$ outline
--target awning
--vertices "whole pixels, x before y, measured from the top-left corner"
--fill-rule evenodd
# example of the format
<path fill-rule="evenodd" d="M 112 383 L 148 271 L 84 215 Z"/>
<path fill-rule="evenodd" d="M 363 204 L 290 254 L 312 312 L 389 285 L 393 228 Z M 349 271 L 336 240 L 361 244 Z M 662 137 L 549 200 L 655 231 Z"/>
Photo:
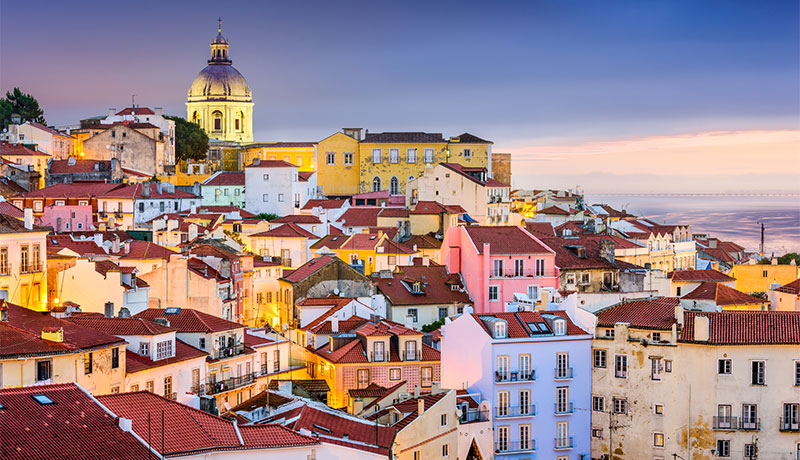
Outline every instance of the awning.
<path fill-rule="evenodd" d="M 459 215 L 458 220 L 463 222 L 470 223 L 477 223 L 477 221 L 470 217 L 468 214 L 464 213 L 464 214 Z"/>

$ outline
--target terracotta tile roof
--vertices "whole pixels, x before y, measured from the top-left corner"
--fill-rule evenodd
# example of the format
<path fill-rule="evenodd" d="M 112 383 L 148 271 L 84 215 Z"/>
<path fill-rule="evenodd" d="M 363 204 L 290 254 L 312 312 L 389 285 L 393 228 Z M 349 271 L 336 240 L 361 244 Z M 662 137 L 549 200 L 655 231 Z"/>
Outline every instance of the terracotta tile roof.
<path fill-rule="evenodd" d="M 778 292 L 786 293 L 796 295 L 800 295 L 800 279 L 796 279 L 798 280 L 793 281 L 782 286 L 774 290 Z"/>
<path fill-rule="evenodd" d="M 377 219 L 382 208 L 376 207 L 353 207 L 348 209 L 347 209 L 337 221 L 338 222 L 345 226 L 356 227 L 368 227 L 377 226 Z"/>
<path fill-rule="evenodd" d="M 377 397 L 381 395 L 385 392 L 386 388 L 381 386 L 374 383 L 370 383 L 366 388 L 360 389 L 352 389 L 348 390 L 349 398 L 372 398 Z"/>
<path fill-rule="evenodd" d="M 16 234 L 21 233 L 42 232 L 46 233 L 50 231 L 46 228 L 35 226 L 30 230 L 26 228 L 23 221 L 17 218 L 4 214 L 0 214 L 0 234 Z"/>
<path fill-rule="evenodd" d="M 311 199 L 306 202 L 302 209 L 307 211 L 316 207 L 320 207 L 324 209 L 336 209 L 340 208 L 346 204 L 347 200 L 345 199 Z"/>
<path fill-rule="evenodd" d="M 236 171 L 231 172 L 218 172 L 208 178 L 200 184 L 204 186 L 244 186 L 245 182 L 245 176 L 244 172 Z"/>
<path fill-rule="evenodd" d="M 721 262 L 731 264 L 729 263 L 734 263 L 738 260 L 728 252 L 720 248 L 698 248 L 698 250 L 706 255 L 711 257 Z"/>
<path fill-rule="evenodd" d="M 159 129 L 157 125 L 147 122 L 118 121 L 111 123 L 97 123 L 92 125 L 87 128 L 93 130 L 104 130 L 109 129 L 116 126 L 124 126 L 128 127 L 132 129 Z"/>
<path fill-rule="evenodd" d="M 319 217 L 312 215 L 294 214 L 296 215 L 289 215 L 275 219 L 271 220 L 269 224 L 278 223 L 284 223 L 307 224 L 321 224 Z"/>
<path fill-rule="evenodd" d="M 703 282 L 696 288 L 681 298 L 687 300 L 713 300 L 717 306 L 749 305 L 761 305 L 766 302 L 762 299 L 758 298 L 737 290 L 721 283 L 713 282 Z"/>
<path fill-rule="evenodd" d="M 373 277 L 373 281 L 378 288 L 387 298 L 392 305 L 415 305 L 438 304 L 472 304 L 472 301 L 458 273 L 449 274 L 445 266 L 433 264 L 426 267 L 419 264 L 411 266 L 398 266 L 389 279 L 379 276 Z M 421 293 L 413 293 L 412 289 L 414 282 L 420 282 Z M 451 286 L 459 286 L 460 290 L 453 290 Z"/>
<path fill-rule="evenodd" d="M 0 195 L 5 197 L 9 197 L 19 195 L 28 191 L 15 182 L 8 177 L 0 176 Z M 4 160 L 0 157 L 0 164 L 12 164 Z"/>
<path fill-rule="evenodd" d="M 56 342 L 52 342 L 41 339 L 41 334 L 36 334 L 27 330 L 15 327 L 6 322 L 0 322 L 0 357 L 7 359 L 14 357 L 38 356 L 71 353 L 71 349 Z"/>
<path fill-rule="evenodd" d="M 675 307 L 680 305 L 680 299 L 673 297 L 662 297 L 628 301 L 603 309 L 597 313 L 598 326 L 612 327 L 617 323 L 628 323 L 634 328 L 648 329 L 669 330 L 676 321 L 675 316 Z"/>
<path fill-rule="evenodd" d="M 283 279 L 291 283 L 299 282 L 303 280 L 322 269 L 337 258 L 333 256 L 326 255 L 311 260 L 289 273 L 284 272 Z"/>
<path fill-rule="evenodd" d="M 154 361 L 147 357 L 138 354 L 130 350 L 126 350 L 126 373 L 133 373 L 173 364 L 197 358 L 204 358 L 208 357 L 208 353 L 185 343 L 180 340 L 175 340 L 175 356 Z"/>
<path fill-rule="evenodd" d="M 581 234 L 592 235 L 586 229 L 583 221 L 568 221 L 556 226 L 554 230 L 557 236 L 574 235 L 583 235 Z"/>
<path fill-rule="evenodd" d="M 284 404 L 294 401 L 294 399 L 273 391 L 264 390 L 245 401 L 231 408 L 229 413 L 234 413 L 240 411 L 246 411 L 248 412 L 263 407 L 278 407 Z"/>
<path fill-rule="evenodd" d="M 312 249 L 318 249 L 324 247 L 331 249 L 337 249 L 341 248 L 343 244 L 347 242 L 349 238 L 349 236 L 338 234 L 335 235 L 329 234 L 320 239 L 311 246 Z"/>
<path fill-rule="evenodd" d="M 255 233 L 248 236 L 251 238 L 257 238 L 261 237 L 270 238 L 296 238 L 317 239 L 318 237 L 294 223 L 286 223 L 264 232 Z"/>
<path fill-rule="evenodd" d="M 258 165 L 254 162 L 246 166 L 248 168 L 297 168 L 297 166 L 293 164 L 286 161 L 280 160 L 259 160 Z"/>
<path fill-rule="evenodd" d="M 72 160 L 63 160 L 53 159 L 50 163 L 48 169 L 48 174 L 52 175 L 57 174 L 69 174 L 80 173 L 111 172 L 110 160 L 92 160 L 88 159 Z M 70 161 L 74 161 L 74 164 L 70 165 Z"/>
<path fill-rule="evenodd" d="M 363 407 L 362 411 L 366 411 L 377 404 L 378 404 L 384 399 L 399 389 L 407 386 L 407 380 L 403 380 L 390 387 L 384 389 L 383 393 L 376 396 L 375 399 Z"/>
<path fill-rule="evenodd" d="M 684 311 L 684 324 L 680 336 L 680 341 L 685 342 L 706 343 L 710 345 L 800 345 L 800 311 L 734 311 L 712 312 Z M 694 337 L 694 319 L 697 315 L 709 318 L 709 342 L 695 342 Z"/>
<path fill-rule="evenodd" d="M 386 132 L 382 133 L 372 133 L 366 134 L 364 138 L 361 142 L 364 143 L 444 143 L 446 142 L 441 133 L 407 132 Z"/>
<path fill-rule="evenodd" d="M 446 392 L 440 392 L 442 393 L 424 395 L 417 398 L 412 398 L 390 405 L 366 418 L 373 420 L 382 416 L 392 411 L 392 409 L 396 410 L 403 415 L 399 421 L 391 426 L 399 431 L 406 427 L 412 422 L 417 419 L 419 415 L 418 410 L 419 400 L 424 401 L 425 412 L 426 411 L 448 394 Z"/>
<path fill-rule="evenodd" d="M 147 447 L 130 433 L 126 432 L 119 427 L 116 418 L 110 414 L 89 395 L 73 383 L 53 385 L 41 385 L 16 388 L 0 389 L 0 430 L 3 440 L 0 449 L 3 458 L 7 460 L 83 459 L 108 460 L 143 460 L 149 457 Z M 39 404 L 32 396 L 42 394 L 53 400 L 54 404 Z"/>
<path fill-rule="evenodd" d="M 703 282 L 707 281 L 716 282 L 724 282 L 735 281 L 735 279 L 716 270 L 679 270 L 677 271 L 669 272 L 666 276 L 674 282 Z"/>
<path fill-rule="evenodd" d="M 410 335 L 419 336 L 424 335 L 422 332 L 406 327 L 399 323 L 383 319 L 376 323 L 368 322 L 355 330 L 356 333 L 363 336 L 393 336 Z"/>
<path fill-rule="evenodd" d="M 243 325 L 214 316 L 197 310 L 182 308 L 176 313 L 166 313 L 166 309 L 150 308 L 133 316 L 137 318 L 143 318 L 153 321 L 157 318 L 166 318 L 169 322 L 169 327 L 183 333 L 192 332 L 206 333 L 226 331 L 245 327 Z"/>
<path fill-rule="evenodd" d="M 127 107 L 116 113 L 116 115 L 121 115 L 119 116 L 126 115 L 155 115 L 155 112 L 151 109 L 147 107 Z"/>
<path fill-rule="evenodd" d="M 300 386 L 310 393 L 322 393 L 329 392 L 330 388 L 325 379 L 294 379 L 290 380 L 280 379 L 272 379 L 269 383 L 269 390 L 276 390 L 280 387 L 280 382 L 285 382 L 290 381 L 292 384 Z"/>
<path fill-rule="evenodd" d="M 318 440 L 312 437 L 303 435 L 293 430 L 282 425 L 245 425 L 238 427 L 246 448 L 274 448 L 283 447 L 310 446 L 318 444 Z"/>
<path fill-rule="evenodd" d="M 407 240 L 404 243 L 408 246 L 413 248 L 416 244 L 417 250 L 428 249 L 440 249 L 442 245 L 442 240 L 438 239 L 434 235 L 429 233 L 425 235 L 413 235 Z"/>
<path fill-rule="evenodd" d="M 521 338 L 536 337 L 544 335 L 550 336 L 554 333 L 552 327 L 543 314 L 548 315 L 559 316 L 565 318 L 567 326 L 566 335 L 587 335 L 588 333 L 574 323 L 565 312 L 561 311 L 531 312 L 527 311 L 514 313 L 510 312 L 488 314 L 473 314 L 471 315 L 483 328 L 490 336 L 494 335 L 487 324 L 491 324 L 493 319 L 503 319 L 507 324 L 507 338 Z M 537 328 L 534 330 L 531 324 L 536 324 Z"/>
<path fill-rule="evenodd" d="M 492 178 L 488 177 L 488 172 L 486 168 L 468 167 L 455 163 L 440 163 L 440 165 L 457 173 L 475 183 L 487 187 L 510 187 L 510 184 L 504 184 Z M 481 180 L 476 177 L 476 175 L 480 177 L 485 177 L 485 179 Z"/>
<path fill-rule="evenodd" d="M 201 198 L 191 193 L 176 189 L 172 192 L 168 192 L 164 186 L 159 194 L 157 184 L 146 183 L 140 183 L 128 185 L 124 185 L 113 189 L 101 195 L 102 198 L 118 198 L 141 199 L 164 199 L 187 198 Z M 149 187 L 149 195 L 145 196 L 143 190 L 145 187 Z"/>
<path fill-rule="evenodd" d="M 100 330 L 116 336 L 129 336 L 134 335 L 149 336 L 167 333 L 177 330 L 173 328 L 164 326 L 146 319 L 140 318 L 133 318 L 107 317 L 99 315 L 81 315 L 69 317 L 64 319 L 73 323 L 96 330 Z"/>
<path fill-rule="evenodd" d="M 479 254 L 483 254 L 483 243 L 489 243 L 492 255 L 521 254 L 544 254 L 551 253 L 551 250 L 545 246 L 537 239 L 528 232 L 517 226 L 469 226 L 464 228 L 467 234 L 475 245 Z"/>
<path fill-rule="evenodd" d="M 319 318 L 300 330 L 319 335 L 333 334 L 332 321 L 326 317 L 324 320 L 317 322 L 320 318 Z M 364 324 L 370 320 L 356 316 L 354 316 L 346 320 L 339 320 L 337 333 L 344 333 L 353 332 Z"/>
<path fill-rule="evenodd" d="M 405 218 L 409 217 L 409 210 L 404 208 L 388 207 L 384 207 L 379 212 L 378 217 L 390 218 L 395 217 L 400 217 Z"/>
<path fill-rule="evenodd" d="M 57 253 L 64 249 L 68 249 L 76 253 L 81 256 L 94 255 L 106 255 L 106 251 L 96 244 L 95 240 L 91 239 L 83 240 L 76 240 L 69 234 L 58 234 L 48 235 L 46 239 L 48 252 L 53 253 Z"/>
<path fill-rule="evenodd" d="M 204 205 L 197 207 L 198 212 L 213 213 L 221 213 L 226 214 L 236 212 L 238 211 L 242 219 L 255 218 L 256 215 L 243 209 L 236 206 L 228 205 Z"/>
<path fill-rule="evenodd" d="M 39 123 L 30 121 L 26 123 L 30 124 L 29 125 L 41 130 L 47 132 L 52 135 L 69 138 L 75 138 L 67 134 L 59 131 L 55 129 Z"/>
<path fill-rule="evenodd" d="M 315 171 L 299 171 L 298 174 L 298 178 L 300 182 L 308 182 L 308 181 L 315 173 Z"/>
<path fill-rule="evenodd" d="M 535 236 L 539 238 L 546 237 L 552 237 L 556 236 L 552 224 L 549 222 L 525 222 L 525 227 L 528 232 Z"/>
<path fill-rule="evenodd" d="M 18 144 L 5 142 L 0 142 L 0 156 L 50 156 L 49 154 L 44 152 L 32 150 L 26 147 L 22 144 Z"/>
<path fill-rule="evenodd" d="M 319 356 L 334 364 L 342 364 L 365 363 L 369 362 L 362 341 L 356 338 L 332 352 L 331 353 L 329 343 L 313 351 Z M 440 355 L 439 351 L 423 343 L 422 346 L 422 361 L 440 361 Z M 397 350 L 392 346 L 390 341 L 389 362 L 401 362 L 400 357 Z M 370 336 L 384 335 L 395 335 L 381 332 L 367 331 Z M 360 333 L 357 329 L 356 333 Z M 422 335 L 421 331 L 418 335 Z"/>
<path fill-rule="evenodd" d="M 42 330 L 49 328 L 58 329 L 63 328 L 63 340 L 60 344 L 72 350 L 88 350 L 124 344 L 124 340 L 108 333 L 79 325 L 72 322 L 54 317 L 45 312 L 38 312 L 9 303 L 5 303 L 8 307 L 8 323 L 13 326 L 27 331 L 35 335 L 40 335 Z"/>
<path fill-rule="evenodd" d="M 22 194 L 20 197 L 31 198 L 89 198 L 103 195 L 114 189 L 121 187 L 122 184 L 98 182 L 82 182 L 84 183 L 62 184 L 57 184 Z"/>
<path fill-rule="evenodd" d="M 542 242 L 556 252 L 556 265 L 561 269 L 571 270 L 576 269 L 624 269 L 634 267 L 634 265 L 614 259 L 613 263 L 600 256 L 600 242 L 605 239 L 599 238 L 559 238 L 552 237 L 548 238 L 541 238 Z M 580 258 L 579 253 L 580 248 L 583 248 L 584 256 Z M 604 240 L 611 241 L 609 238 Z"/>
<path fill-rule="evenodd" d="M 167 259 L 176 252 L 152 242 L 136 240 L 129 241 L 129 251 L 120 257 L 123 259 Z"/>
<path fill-rule="evenodd" d="M 450 140 L 457 139 L 458 143 L 466 144 L 492 144 L 494 142 L 485 140 L 466 132 Z"/>
<path fill-rule="evenodd" d="M 608 205 L 599 205 L 600 208 L 604 210 L 609 217 L 616 218 L 622 218 L 635 217 L 634 215 L 630 214 L 624 210 L 619 211 Z"/>

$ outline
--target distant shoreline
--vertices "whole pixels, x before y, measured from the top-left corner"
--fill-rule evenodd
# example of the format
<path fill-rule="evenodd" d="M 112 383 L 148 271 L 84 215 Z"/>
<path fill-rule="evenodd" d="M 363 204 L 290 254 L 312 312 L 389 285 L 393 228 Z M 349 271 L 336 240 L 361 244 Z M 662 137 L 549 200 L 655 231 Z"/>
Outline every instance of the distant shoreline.
<path fill-rule="evenodd" d="M 741 196 L 756 197 L 796 197 L 800 198 L 800 192 L 789 192 L 784 192 L 620 192 L 598 193 L 586 193 L 586 195 L 595 196 L 645 196 L 649 197 L 670 196 L 695 197 L 704 196 L 733 197 Z M 800 202 L 797 206 L 800 207 Z"/>

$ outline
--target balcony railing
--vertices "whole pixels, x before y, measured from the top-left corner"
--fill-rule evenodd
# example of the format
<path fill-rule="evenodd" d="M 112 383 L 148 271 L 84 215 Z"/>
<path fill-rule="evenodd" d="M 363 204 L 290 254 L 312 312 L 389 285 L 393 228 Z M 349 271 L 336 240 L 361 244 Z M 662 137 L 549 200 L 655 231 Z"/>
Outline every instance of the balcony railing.
<path fill-rule="evenodd" d="M 574 412 L 573 402 L 568 402 L 570 403 L 560 403 L 562 404 L 556 403 L 554 405 L 554 413 L 557 414 L 570 414 Z"/>
<path fill-rule="evenodd" d="M 726 416 L 714 416 L 712 421 L 712 425 L 713 429 L 718 430 L 736 430 L 738 427 L 738 417 Z"/>
<path fill-rule="evenodd" d="M 531 440 L 520 441 L 506 442 L 496 442 L 495 447 L 495 453 L 509 453 L 518 452 L 535 451 L 536 449 L 535 440 L 531 439 Z"/>
<path fill-rule="evenodd" d="M 370 362 L 384 362 L 388 361 L 389 355 L 388 357 L 388 353 L 382 352 L 384 353 L 380 353 L 370 352 Z"/>
<path fill-rule="evenodd" d="M 537 273 L 535 270 L 526 270 L 518 271 L 510 269 L 499 273 L 499 272 L 492 271 L 490 275 L 491 278 L 532 278 L 553 277 L 557 277 L 556 272 L 552 271 L 546 271 Z"/>
<path fill-rule="evenodd" d="M 469 410 L 465 413 L 462 413 L 461 417 L 459 417 L 459 423 L 467 423 L 483 421 L 490 421 L 490 411 Z"/>
<path fill-rule="evenodd" d="M 422 361 L 422 350 L 406 350 L 401 353 L 401 359 L 404 361 Z"/>
<path fill-rule="evenodd" d="M 572 379 L 573 377 L 573 368 L 562 368 L 558 367 L 554 369 L 555 379 L 559 380 Z"/>
<path fill-rule="evenodd" d="M 555 449 L 569 449 L 574 447 L 574 437 L 570 436 L 568 437 L 558 437 L 554 438 Z"/>
<path fill-rule="evenodd" d="M 240 355 L 244 353 L 245 349 L 244 344 L 237 344 L 237 345 L 216 349 L 213 354 L 213 359 L 219 359 L 231 357 Z"/>
<path fill-rule="evenodd" d="M 10 274 L 10 264 L 7 263 L 5 264 L 0 265 L 0 276 L 6 276 Z"/>
<path fill-rule="evenodd" d="M 740 420 L 739 429 L 745 431 L 757 431 L 761 429 L 760 424 L 760 418 L 749 418 L 741 417 Z"/>
<path fill-rule="evenodd" d="M 509 372 L 505 372 L 495 371 L 495 381 L 499 383 L 508 382 L 525 382 L 534 381 L 536 378 L 534 369 L 530 371 L 521 372 L 519 371 Z"/>
<path fill-rule="evenodd" d="M 780 421 L 779 430 L 783 432 L 800 432 L 800 418 L 794 417 L 796 418 L 781 418 Z"/>
<path fill-rule="evenodd" d="M 256 373 L 251 373 L 236 377 L 230 377 L 226 379 L 212 380 L 214 379 L 207 379 L 206 383 L 198 386 L 192 385 L 191 392 L 199 396 L 208 395 L 212 395 L 222 393 L 246 386 L 253 384 L 258 376 Z"/>
<path fill-rule="evenodd" d="M 520 417 L 536 416 L 536 409 L 535 405 L 527 405 L 525 406 L 500 406 L 495 409 L 495 417 L 497 418 Z"/>
<path fill-rule="evenodd" d="M 174 393 L 167 394 L 164 396 L 168 399 L 175 401 L 177 400 L 177 392 L 172 392 Z"/>

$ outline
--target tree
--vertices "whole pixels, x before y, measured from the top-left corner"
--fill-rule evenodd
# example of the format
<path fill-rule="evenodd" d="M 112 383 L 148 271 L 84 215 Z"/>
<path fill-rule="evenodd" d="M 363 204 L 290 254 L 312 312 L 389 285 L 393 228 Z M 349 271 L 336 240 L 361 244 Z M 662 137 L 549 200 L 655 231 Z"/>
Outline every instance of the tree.
<path fill-rule="evenodd" d="M 4 98 L 0 99 L 0 113 L 2 128 L 6 128 L 11 122 L 12 115 L 19 115 L 22 123 L 29 121 L 44 124 L 46 123 L 43 113 L 36 98 L 29 94 L 22 92 L 19 88 L 15 87 L 12 91 L 7 91 Z"/>
<path fill-rule="evenodd" d="M 790 264 L 793 259 L 797 265 L 800 265 L 800 254 L 792 252 L 783 255 L 777 258 L 777 262 L 782 265 L 786 265 Z M 759 260 L 758 264 L 771 264 L 771 258 L 766 258 Z"/>
<path fill-rule="evenodd" d="M 271 213 L 260 213 L 256 215 L 256 217 L 263 220 L 270 221 L 278 218 L 279 217 L 277 214 Z"/>
<path fill-rule="evenodd" d="M 199 125 L 190 122 L 178 116 L 166 116 L 164 117 L 175 122 L 175 126 L 176 160 L 192 160 L 201 161 L 205 160 L 208 147 L 209 138 L 205 132 Z"/>

